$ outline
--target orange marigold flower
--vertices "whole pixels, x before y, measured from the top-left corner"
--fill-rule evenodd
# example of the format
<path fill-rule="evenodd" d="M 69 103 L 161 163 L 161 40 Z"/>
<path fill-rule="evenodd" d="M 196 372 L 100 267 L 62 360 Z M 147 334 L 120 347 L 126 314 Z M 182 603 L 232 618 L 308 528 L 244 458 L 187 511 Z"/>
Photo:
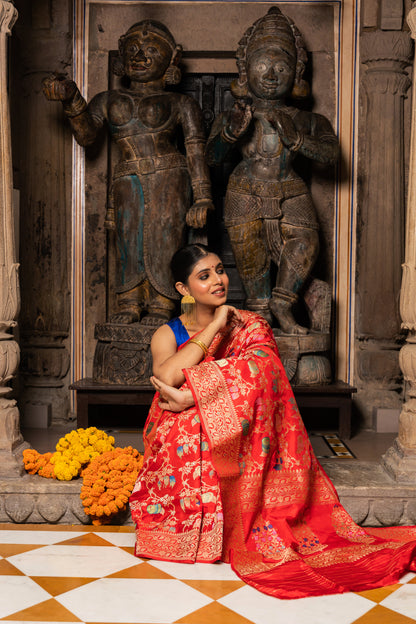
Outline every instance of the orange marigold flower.
<path fill-rule="evenodd" d="M 130 447 L 122 448 L 118 447 L 112 450 L 103 452 L 92 460 L 82 472 L 83 484 L 81 491 L 81 498 L 85 511 L 92 519 L 93 524 L 96 525 L 110 522 L 113 515 L 125 510 L 139 471 L 143 463 L 143 457 L 137 450 Z"/>

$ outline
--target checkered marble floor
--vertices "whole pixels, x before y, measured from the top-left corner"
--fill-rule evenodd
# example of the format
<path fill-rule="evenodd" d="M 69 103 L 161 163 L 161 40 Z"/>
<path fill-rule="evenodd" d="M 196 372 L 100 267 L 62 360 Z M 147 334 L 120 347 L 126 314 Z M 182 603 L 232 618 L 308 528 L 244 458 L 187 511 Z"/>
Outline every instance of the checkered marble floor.
<path fill-rule="evenodd" d="M 339 624 L 406 624 L 416 621 L 416 574 L 408 573 L 395 585 L 365 592 L 292 600 L 281 600 L 267 596 L 245 585 L 226 564 L 179 564 L 138 559 L 133 555 L 134 531 L 130 526 L 90 527 L 81 526 L 0 524 L 0 622 L 90 623 L 125 624 L 129 623 L 146 624 L 277 624 L 322 624 L 333 621 Z"/>

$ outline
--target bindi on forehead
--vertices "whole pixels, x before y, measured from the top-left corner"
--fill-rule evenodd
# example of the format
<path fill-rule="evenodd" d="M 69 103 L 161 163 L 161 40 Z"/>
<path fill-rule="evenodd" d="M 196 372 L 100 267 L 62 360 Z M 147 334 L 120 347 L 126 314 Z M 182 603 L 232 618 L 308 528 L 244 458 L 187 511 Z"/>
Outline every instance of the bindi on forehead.
<path fill-rule="evenodd" d="M 218 267 L 219 265 L 217 264 L 215 265 L 205 265 L 197 270 L 198 273 L 202 273 L 203 272 L 212 270 L 215 271 Z"/>

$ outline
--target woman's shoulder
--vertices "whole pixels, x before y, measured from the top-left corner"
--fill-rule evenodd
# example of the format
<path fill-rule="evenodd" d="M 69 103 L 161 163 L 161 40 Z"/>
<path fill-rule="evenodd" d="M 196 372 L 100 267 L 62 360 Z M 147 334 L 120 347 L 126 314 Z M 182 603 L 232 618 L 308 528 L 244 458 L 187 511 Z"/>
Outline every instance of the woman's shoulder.
<path fill-rule="evenodd" d="M 175 343 L 177 348 L 189 340 L 189 334 L 179 317 L 174 317 L 157 329 L 152 338 L 152 345 L 163 344 L 165 341 L 169 343 Z"/>
<path fill-rule="evenodd" d="M 173 330 L 169 323 L 165 323 L 158 328 L 153 334 L 151 341 L 153 345 L 167 340 L 170 341 L 175 340 L 175 335 Z"/>

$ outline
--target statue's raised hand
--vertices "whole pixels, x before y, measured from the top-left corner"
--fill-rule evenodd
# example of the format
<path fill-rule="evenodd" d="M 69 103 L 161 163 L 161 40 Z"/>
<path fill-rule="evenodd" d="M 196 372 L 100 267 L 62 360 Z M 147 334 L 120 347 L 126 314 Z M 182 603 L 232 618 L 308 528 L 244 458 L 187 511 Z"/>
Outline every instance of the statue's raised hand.
<path fill-rule="evenodd" d="M 290 149 L 295 151 L 299 148 L 302 138 L 302 136 L 297 129 L 292 118 L 288 114 L 281 110 L 275 110 L 272 114 L 267 117 L 269 122 L 275 127 L 283 143 Z"/>
<path fill-rule="evenodd" d="M 186 222 L 188 226 L 195 229 L 199 229 L 203 228 L 206 224 L 208 211 L 214 209 L 213 202 L 209 199 L 200 199 L 195 202 L 188 211 L 186 215 Z"/>
<path fill-rule="evenodd" d="M 64 75 L 54 73 L 43 79 L 42 86 L 44 94 L 48 100 L 55 101 L 63 101 L 70 100 L 75 94 L 77 90 L 76 84 L 73 80 L 69 79 Z"/>
<path fill-rule="evenodd" d="M 236 140 L 245 134 L 251 122 L 253 114 L 252 108 L 249 102 L 244 100 L 237 100 L 229 112 L 228 118 L 228 122 L 225 129 L 226 135 L 227 135 Z"/>

